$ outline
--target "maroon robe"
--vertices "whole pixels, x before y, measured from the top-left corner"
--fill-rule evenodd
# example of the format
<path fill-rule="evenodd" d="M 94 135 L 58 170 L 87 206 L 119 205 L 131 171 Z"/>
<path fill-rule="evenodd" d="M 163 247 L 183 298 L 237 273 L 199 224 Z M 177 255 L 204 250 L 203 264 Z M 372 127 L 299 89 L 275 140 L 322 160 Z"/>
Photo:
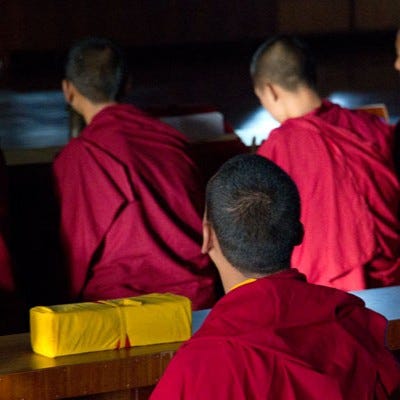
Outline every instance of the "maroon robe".
<path fill-rule="evenodd" d="M 309 282 L 327 285 L 346 290 L 357 290 L 366 288 L 400 284 L 400 226 L 398 218 L 399 212 L 400 187 L 394 171 L 392 152 L 393 140 L 393 129 L 376 117 L 361 111 L 357 112 L 344 109 L 325 100 L 321 107 L 302 117 L 289 119 L 271 133 L 257 153 L 275 162 L 291 176 L 299 189 L 302 207 L 301 219 L 305 229 L 304 242 L 293 251 L 292 264 L 307 276 Z"/>
<path fill-rule="evenodd" d="M 186 139 L 176 130 L 148 116 L 130 105 L 112 105 L 99 112 L 78 138 L 72 140 L 55 160 L 54 171 L 60 201 L 62 238 L 68 259 L 72 299 L 93 300 L 131 296 L 152 292 L 171 292 L 187 296 L 192 300 L 194 309 L 210 307 L 214 301 L 214 280 L 215 272 L 208 257 L 200 252 L 201 239 L 202 191 L 203 183 L 192 161 L 188 156 Z"/>
<path fill-rule="evenodd" d="M 366 308 L 362 300 L 354 296 L 338 290 L 305 282 L 304 277 L 295 270 L 289 269 L 236 288 L 223 297 L 214 307 L 197 333 L 179 349 L 151 396 L 151 400 L 215 399 L 222 400 L 247 400 L 251 399 L 296 400 L 302 399 L 313 400 L 384 400 L 400 383 L 400 369 L 392 355 L 384 346 L 386 322 L 384 317 Z"/>

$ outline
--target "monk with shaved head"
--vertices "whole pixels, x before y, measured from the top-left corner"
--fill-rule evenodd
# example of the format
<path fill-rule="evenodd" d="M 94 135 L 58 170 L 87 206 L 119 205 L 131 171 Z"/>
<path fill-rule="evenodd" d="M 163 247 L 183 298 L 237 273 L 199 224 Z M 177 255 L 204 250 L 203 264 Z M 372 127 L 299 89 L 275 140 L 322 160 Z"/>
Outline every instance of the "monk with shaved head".
<path fill-rule="evenodd" d="M 200 329 L 178 351 L 152 395 L 151 400 L 203 400 L 207 399 L 228 400 L 337 400 L 370 399 L 383 400 L 399 398 L 395 391 L 400 382 L 400 370 L 394 358 L 385 347 L 384 338 L 387 321 L 380 315 L 366 308 L 362 300 L 341 290 L 308 283 L 303 275 L 290 265 L 291 252 L 301 243 L 303 232 L 300 216 L 300 200 L 296 185 L 284 171 L 272 162 L 258 155 L 244 155 L 228 160 L 208 183 L 206 194 L 206 210 L 203 223 L 203 251 L 208 253 L 217 266 L 226 294 L 213 308 Z"/>
<path fill-rule="evenodd" d="M 316 70 L 314 57 L 305 43 L 296 38 L 288 36 L 277 36 L 264 43 L 256 52 L 251 63 L 251 73 L 255 92 L 261 103 L 281 124 L 258 149 L 259 154 L 274 161 L 286 171 L 297 184 L 303 204 L 301 220 L 305 227 L 305 236 L 302 244 L 293 251 L 292 264 L 305 274 L 310 282 L 350 290 L 400 284 L 400 229 L 398 218 L 400 187 L 394 171 L 393 154 L 393 129 L 378 118 L 365 112 L 348 110 L 321 98 L 316 89 Z"/>
<path fill-rule="evenodd" d="M 187 139 L 180 132 L 128 104 L 119 104 L 118 99 L 125 82 L 126 72 L 125 60 L 119 47 L 109 40 L 102 38 L 91 38 L 78 42 L 70 51 L 66 67 L 66 74 L 62 84 L 67 103 L 84 118 L 87 125 L 79 137 L 72 139 L 55 160 L 53 170 L 60 207 L 61 235 L 70 282 L 70 299 L 91 301 L 132 296 L 154 292 L 171 292 L 189 297 L 195 309 L 210 307 L 215 301 L 214 269 L 207 255 L 201 254 L 201 225 L 203 188 L 197 167 L 189 155 Z"/>

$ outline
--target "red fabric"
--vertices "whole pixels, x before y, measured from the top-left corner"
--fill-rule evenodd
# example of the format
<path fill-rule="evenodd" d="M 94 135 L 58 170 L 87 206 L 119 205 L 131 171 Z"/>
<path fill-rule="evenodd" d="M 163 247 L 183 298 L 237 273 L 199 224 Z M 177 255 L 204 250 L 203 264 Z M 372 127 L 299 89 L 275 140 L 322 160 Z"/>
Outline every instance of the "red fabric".
<path fill-rule="evenodd" d="M 107 107 L 98 113 L 79 138 L 72 140 L 55 160 L 54 172 L 60 200 L 62 236 L 68 259 L 73 299 L 93 300 L 131 296 L 151 292 L 171 292 L 191 297 L 194 309 L 209 307 L 214 303 L 214 270 L 207 256 L 200 254 L 202 202 L 202 184 L 193 163 L 187 155 L 187 144 L 183 135 L 166 125 L 149 117 L 130 105 L 116 105 Z"/>
<path fill-rule="evenodd" d="M 272 399 L 277 400 L 345 400 L 382 400 L 387 398 L 400 382 L 400 370 L 393 357 L 384 346 L 386 320 L 380 315 L 365 308 L 361 299 L 338 290 L 306 283 L 296 270 L 287 270 L 240 287 L 230 292 L 217 303 L 198 332 L 179 349 L 152 395 L 151 400 L 197 399 L 240 400 Z"/>
<path fill-rule="evenodd" d="M 399 183 L 394 172 L 392 155 L 393 130 L 376 117 L 363 112 L 354 112 L 325 101 L 320 108 L 303 117 L 289 119 L 271 133 L 257 153 L 274 161 L 290 175 L 298 186 L 302 203 L 302 213 L 301 218 L 305 228 L 304 242 L 294 250 L 291 264 L 307 275 L 308 281 L 348 290 L 353 290 L 390 285 L 400 284 L 400 228 L 398 219 L 400 192 Z"/>
<path fill-rule="evenodd" d="M 239 154 L 244 154 L 249 152 L 249 148 L 244 145 L 240 138 L 234 134 L 234 129 L 224 117 L 224 132 L 227 134 L 232 134 L 232 140 L 218 140 L 217 136 L 214 141 L 202 141 L 190 143 L 190 154 L 202 173 L 203 177 L 207 181 L 213 176 L 225 161 Z M 145 109 L 151 114 L 156 117 L 174 116 L 178 116 L 202 113 L 208 113 L 218 111 L 216 108 L 210 105 L 176 105 L 167 107 L 154 107 Z"/>

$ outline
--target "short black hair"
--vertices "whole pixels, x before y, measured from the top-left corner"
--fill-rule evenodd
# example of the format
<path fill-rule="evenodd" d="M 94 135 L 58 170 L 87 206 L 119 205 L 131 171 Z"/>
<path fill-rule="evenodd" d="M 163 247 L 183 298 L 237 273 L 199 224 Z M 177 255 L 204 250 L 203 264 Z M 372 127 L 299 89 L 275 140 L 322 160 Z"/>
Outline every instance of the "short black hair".
<path fill-rule="evenodd" d="M 227 161 L 209 181 L 206 190 L 206 219 L 215 231 L 223 254 L 234 267 L 243 273 L 269 274 L 289 267 L 293 247 L 301 242 L 302 234 L 302 226 L 300 222 L 300 199 L 296 185 L 288 175 L 279 167 L 271 161 L 261 156 L 254 155 L 239 155 Z"/>
<path fill-rule="evenodd" d="M 122 50 L 112 41 L 108 39 L 92 37 L 82 40 L 75 44 L 69 52 L 66 64 L 65 75 L 66 79 L 72 82 L 80 92 L 84 96 L 94 103 L 113 101 L 117 100 L 123 89 L 126 79 L 126 62 Z"/>
<path fill-rule="evenodd" d="M 300 84 L 306 85 L 314 89 L 316 88 L 317 75 L 316 70 L 316 62 L 315 57 L 311 50 L 305 42 L 294 36 L 282 35 L 277 35 L 263 43 L 257 50 L 253 56 L 250 67 L 250 73 L 255 86 L 263 82 L 269 82 L 277 84 L 290 91 L 296 90 Z"/>

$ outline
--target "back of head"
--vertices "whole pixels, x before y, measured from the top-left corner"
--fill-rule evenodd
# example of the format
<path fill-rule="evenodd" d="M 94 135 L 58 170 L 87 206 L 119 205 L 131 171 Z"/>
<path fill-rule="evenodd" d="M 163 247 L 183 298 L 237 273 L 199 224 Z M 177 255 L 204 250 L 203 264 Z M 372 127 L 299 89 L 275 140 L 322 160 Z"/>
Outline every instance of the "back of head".
<path fill-rule="evenodd" d="M 81 94 L 94 103 L 102 103 L 111 101 L 115 101 L 123 88 L 126 78 L 126 64 L 121 50 L 111 40 L 100 38 L 88 38 L 77 43 L 69 52 L 66 65 L 66 79 L 74 84 Z"/>
<path fill-rule="evenodd" d="M 313 89 L 316 87 L 316 67 L 315 58 L 306 44 L 295 37 L 280 35 L 272 38 L 261 45 L 254 54 L 251 64 L 250 71 L 253 81 L 255 87 L 263 83 L 272 83 L 277 84 L 289 91 L 294 91 L 301 85 L 305 85 Z"/>
<path fill-rule="evenodd" d="M 300 221 L 300 200 L 296 185 L 286 173 L 274 163 L 258 155 L 240 155 L 226 162 L 208 183 L 206 194 L 206 218 L 216 233 L 222 252 L 228 261 L 237 269 L 245 274 L 269 274 L 289 267 L 291 255 L 294 246 L 300 243 L 302 235 L 302 227 Z"/>

